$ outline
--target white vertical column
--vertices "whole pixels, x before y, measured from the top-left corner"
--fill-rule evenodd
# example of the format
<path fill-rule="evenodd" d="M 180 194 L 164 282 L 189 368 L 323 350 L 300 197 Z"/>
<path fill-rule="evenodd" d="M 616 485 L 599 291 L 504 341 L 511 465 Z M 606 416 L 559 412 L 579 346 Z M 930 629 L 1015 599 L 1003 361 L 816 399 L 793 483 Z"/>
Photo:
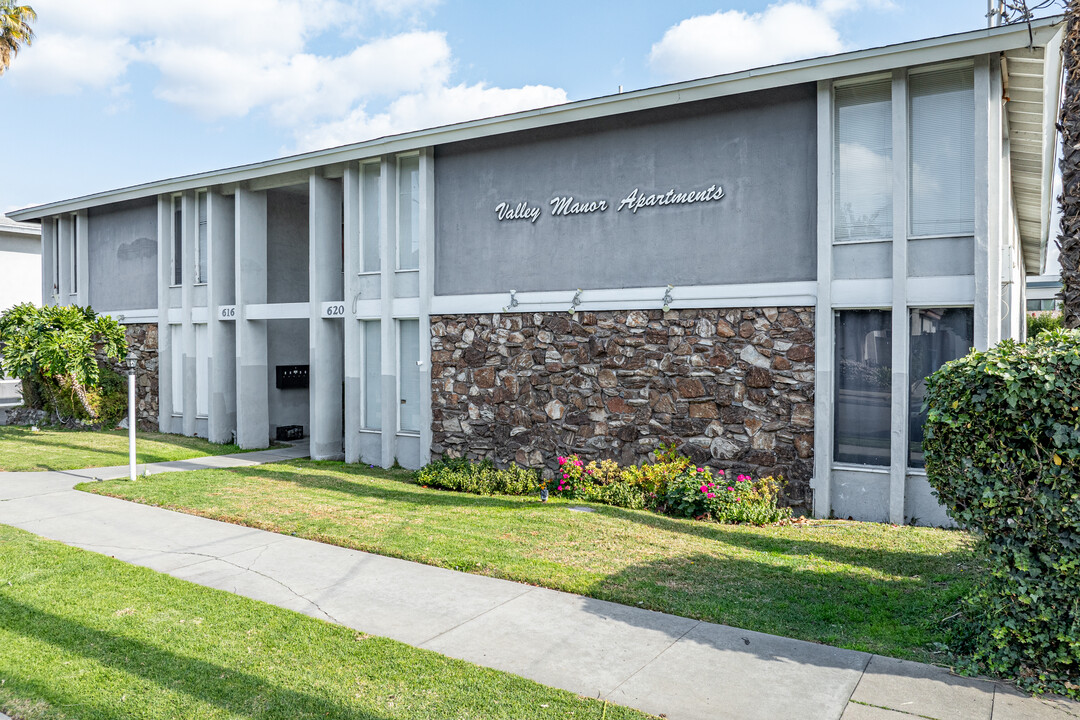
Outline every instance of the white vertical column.
<path fill-rule="evenodd" d="M 182 199 L 182 248 L 183 262 L 181 296 L 182 329 L 181 334 L 183 345 L 183 395 L 182 404 L 183 410 L 182 431 L 184 435 L 191 436 L 195 435 L 196 429 L 198 380 L 197 373 L 197 357 L 194 325 L 192 319 L 194 277 L 196 272 L 199 219 L 197 196 L 195 192 L 189 190 L 184 193 Z"/>
<path fill-rule="evenodd" d="M 359 166 L 351 162 L 345 169 L 342 182 L 343 201 L 344 269 L 343 292 L 347 310 L 343 324 L 344 394 L 344 445 L 345 461 L 349 463 L 360 462 L 359 432 L 362 421 L 362 325 L 357 321 L 354 309 L 359 290 L 358 276 L 361 266 L 360 225 L 360 198 L 361 178 Z"/>
<path fill-rule="evenodd" d="M 268 362 L 266 321 L 247 319 L 247 306 L 254 304 L 265 304 L 267 296 L 267 204 L 265 192 L 253 192 L 238 187 L 235 195 L 236 303 L 237 420 L 236 443 L 246 449 L 261 448 L 269 446 Z"/>
<path fill-rule="evenodd" d="M 172 409 L 174 401 L 172 394 L 172 373 L 181 370 L 173 367 L 172 357 L 172 337 L 169 321 L 169 289 L 172 282 L 172 198 L 168 195 L 159 195 L 157 205 L 158 267 L 158 303 L 157 316 L 158 338 L 158 388 L 159 410 L 158 425 L 161 432 L 175 432 L 172 420 Z"/>
<path fill-rule="evenodd" d="M 74 223 L 72 216 L 68 215 L 60 216 L 59 227 L 58 249 L 59 259 L 59 275 L 58 279 L 59 293 L 57 304 L 62 305 L 70 304 L 72 290 L 70 281 L 71 277 L 72 249 L 72 235 Z"/>
<path fill-rule="evenodd" d="M 207 336 L 210 344 L 208 439 L 218 444 L 232 441 L 236 428 L 236 323 L 234 319 L 223 320 L 219 307 L 235 304 L 235 217 L 233 199 L 212 190 L 207 193 L 208 225 L 208 297 L 207 302 L 209 326 Z"/>
<path fill-rule="evenodd" d="M 53 285 L 54 279 L 54 269 L 56 260 L 55 253 L 56 231 L 54 218 L 49 217 L 41 219 L 41 240 L 42 244 L 41 263 L 41 306 L 51 305 L 55 303 L 54 297 L 55 289 Z"/>
<path fill-rule="evenodd" d="M 1003 107 L 1000 99 L 1003 95 L 999 57 L 986 58 L 987 67 L 986 140 L 985 160 L 987 169 L 986 222 L 988 274 L 990 281 L 988 285 L 988 345 L 996 345 L 1003 336 L 1009 336 L 1007 328 L 1003 331 L 1003 323 L 1007 323 L 1006 308 L 1011 312 L 1015 310 L 1004 284 L 1012 279 L 1011 258 L 1003 252 L 1001 213 L 1003 182 L 1002 160 L 1003 132 L 1002 123 Z M 979 137 L 979 115 L 976 111 L 976 143 Z M 976 69 L 975 85 L 979 85 L 978 69 Z M 975 151 L 976 165 L 979 161 L 979 151 Z"/>
<path fill-rule="evenodd" d="M 397 381 L 397 326 L 393 314 L 395 272 L 397 265 L 397 209 L 398 189 L 396 156 L 388 156 L 382 160 L 380 193 L 381 213 L 380 220 L 381 258 L 380 292 L 381 302 L 381 405 L 382 411 L 381 430 L 381 466 L 390 468 L 396 459 L 399 404 Z"/>
<path fill-rule="evenodd" d="M 88 267 L 89 253 L 89 222 L 86 210 L 81 210 L 76 213 L 74 220 L 78 240 L 75 246 L 76 272 L 77 289 L 75 301 L 79 306 L 85 306 L 89 304 L 89 271 Z"/>
<path fill-rule="evenodd" d="M 419 169 L 420 177 L 420 224 L 418 321 L 420 334 L 418 356 L 421 364 L 419 368 L 420 400 L 420 465 L 429 463 L 432 437 L 430 311 L 434 290 L 434 247 L 435 225 L 434 202 L 435 183 L 434 176 L 434 153 L 430 147 L 421 152 Z"/>
<path fill-rule="evenodd" d="M 977 349 L 984 350 L 994 343 L 999 333 L 990 327 L 998 325 L 998 309 L 990 306 L 994 297 L 1000 297 L 1000 290 L 994 292 L 991 287 L 999 285 L 999 275 L 991 274 L 993 267 L 1000 267 L 992 261 L 989 233 L 989 204 L 990 186 L 989 147 L 990 120 L 989 107 L 992 100 L 996 104 L 999 99 L 991 97 L 989 62 L 986 56 L 975 58 L 974 75 L 974 186 L 975 190 L 974 207 L 974 253 L 975 294 L 974 311 L 974 342 Z"/>
<path fill-rule="evenodd" d="M 906 70 L 897 70 L 893 72 L 892 87 L 893 226 L 892 233 L 892 359 L 889 507 L 890 523 L 904 524 L 905 498 L 908 450 L 909 383 L 908 372 L 909 341 L 907 277 L 908 195 L 908 93 Z"/>
<path fill-rule="evenodd" d="M 815 358 L 814 475 L 811 482 L 813 493 L 813 512 L 816 517 L 828 517 L 831 510 L 831 475 L 833 432 L 833 315 L 831 303 L 833 224 L 833 155 L 832 146 L 833 124 L 831 82 L 819 81 L 817 89 L 817 185 L 818 189 L 817 212 L 817 293 L 815 313 Z"/>
<path fill-rule="evenodd" d="M 343 300 L 342 255 L 342 185 L 338 181 L 324 178 L 313 173 L 309 179 L 309 359 L 310 369 L 309 402 L 311 457 L 318 460 L 343 458 L 343 329 L 344 318 L 322 319 L 322 302 Z"/>

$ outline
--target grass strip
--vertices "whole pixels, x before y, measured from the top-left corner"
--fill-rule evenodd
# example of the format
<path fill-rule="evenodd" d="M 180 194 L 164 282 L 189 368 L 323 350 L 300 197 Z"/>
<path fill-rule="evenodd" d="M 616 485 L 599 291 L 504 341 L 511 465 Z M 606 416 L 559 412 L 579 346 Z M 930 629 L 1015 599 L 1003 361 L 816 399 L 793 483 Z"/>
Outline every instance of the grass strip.
<path fill-rule="evenodd" d="M 20 720 L 75 718 L 88 720 L 257 718 L 261 720 L 313 718 L 389 719 L 406 718 L 601 718 L 647 718 L 643 713 L 590 700 L 505 673 L 489 670 L 383 638 L 374 637 L 263 603 L 203 587 L 0 525 L 0 710 Z"/>
<path fill-rule="evenodd" d="M 54 428 L 44 428 L 34 433 L 29 427 L 9 426 L 0 428 L 0 471 L 53 471 L 124 465 L 128 462 L 128 430 L 83 431 Z M 211 455 L 231 454 L 244 451 L 236 445 L 211 443 L 204 439 L 159 433 L 139 432 L 137 436 L 137 456 L 139 464 L 182 460 Z"/>
<path fill-rule="evenodd" d="M 81 485 L 82 489 L 236 523 L 443 567 L 513 580 L 708 621 L 847 648 L 927 662 L 945 658 L 934 649 L 947 638 L 939 620 L 950 614 L 971 581 L 964 569 L 970 562 L 970 536 L 959 531 L 832 520 L 797 525 L 760 527 L 709 524 L 589 503 L 556 501 L 541 503 L 534 497 L 479 496 L 428 489 L 412 483 L 410 473 L 328 462 L 295 461 L 251 467 L 158 475 L 131 483 L 119 481 Z"/>

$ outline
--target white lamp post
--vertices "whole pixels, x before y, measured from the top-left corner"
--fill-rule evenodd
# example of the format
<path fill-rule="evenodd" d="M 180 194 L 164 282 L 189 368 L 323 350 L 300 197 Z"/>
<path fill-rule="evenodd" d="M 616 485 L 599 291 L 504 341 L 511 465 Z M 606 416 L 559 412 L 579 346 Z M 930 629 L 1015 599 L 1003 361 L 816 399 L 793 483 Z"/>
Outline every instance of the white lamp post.
<path fill-rule="evenodd" d="M 126 360 L 128 379 L 128 408 L 129 452 L 129 479 L 133 482 L 136 478 L 136 437 L 135 400 L 137 356 L 130 350 Z"/>

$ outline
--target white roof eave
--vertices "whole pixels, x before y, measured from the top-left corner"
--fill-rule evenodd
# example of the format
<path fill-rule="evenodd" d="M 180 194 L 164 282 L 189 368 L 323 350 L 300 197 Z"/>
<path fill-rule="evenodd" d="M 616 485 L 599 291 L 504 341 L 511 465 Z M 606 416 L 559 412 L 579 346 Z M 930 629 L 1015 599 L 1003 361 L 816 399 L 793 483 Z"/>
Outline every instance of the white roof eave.
<path fill-rule="evenodd" d="M 1029 45 L 1028 24 L 1016 24 L 776 65 L 674 84 L 412 132 L 230 168 L 167 179 L 23 209 L 8 213 L 13 220 L 28 221 L 106 204 L 205 187 L 247 182 L 255 179 L 449 143 L 579 121 L 772 88 L 865 74 L 998 52 Z M 1061 15 L 1031 22 L 1035 45 L 1046 45 L 1058 32 Z"/>

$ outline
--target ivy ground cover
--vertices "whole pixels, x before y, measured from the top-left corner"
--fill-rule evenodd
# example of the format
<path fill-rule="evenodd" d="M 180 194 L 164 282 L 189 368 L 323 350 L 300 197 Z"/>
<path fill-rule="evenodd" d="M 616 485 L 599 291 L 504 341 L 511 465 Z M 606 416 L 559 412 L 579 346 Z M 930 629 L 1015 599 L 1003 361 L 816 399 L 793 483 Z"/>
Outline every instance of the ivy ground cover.
<path fill-rule="evenodd" d="M 47 428 L 34 432 L 28 427 L 0 427 L 0 471 L 53 471 L 122 465 L 128 462 L 128 430 L 83 431 Z M 243 452 L 237 445 L 215 444 L 202 439 L 158 433 L 138 432 L 137 437 L 137 459 L 140 464 L 181 460 L 205 456 Z"/>
<path fill-rule="evenodd" d="M 508 674 L 490 670 L 213 589 L 209 589 L 0 525 L 0 711 L 20 720 L 220 719 L 239 720 L 361 719 L 374 720 L 574 718 L 643 719 L 649 717 L 636 711 L 589 700 Z"/>
<path fill-rule="evenodd" d="M 542 504 L 537 497 L 481 496 L 431 489 L 414 484 L 412 473 L 327 462 L 297 461 L 262 466 L 158 475 L 137 480 L 86 484 L 81 489 L 315 540 L 454 569 L 513 580 L 713 622 L 890 656 L 933 662 L 944 658 L 939 645 L 947 639 L 940 620 L 953 613 L 958 599 L 969 586 L 970 536 L 956 531 L 829 520 L 761 527 L 704 523 L 576 500 L 553 499 Z"/>

